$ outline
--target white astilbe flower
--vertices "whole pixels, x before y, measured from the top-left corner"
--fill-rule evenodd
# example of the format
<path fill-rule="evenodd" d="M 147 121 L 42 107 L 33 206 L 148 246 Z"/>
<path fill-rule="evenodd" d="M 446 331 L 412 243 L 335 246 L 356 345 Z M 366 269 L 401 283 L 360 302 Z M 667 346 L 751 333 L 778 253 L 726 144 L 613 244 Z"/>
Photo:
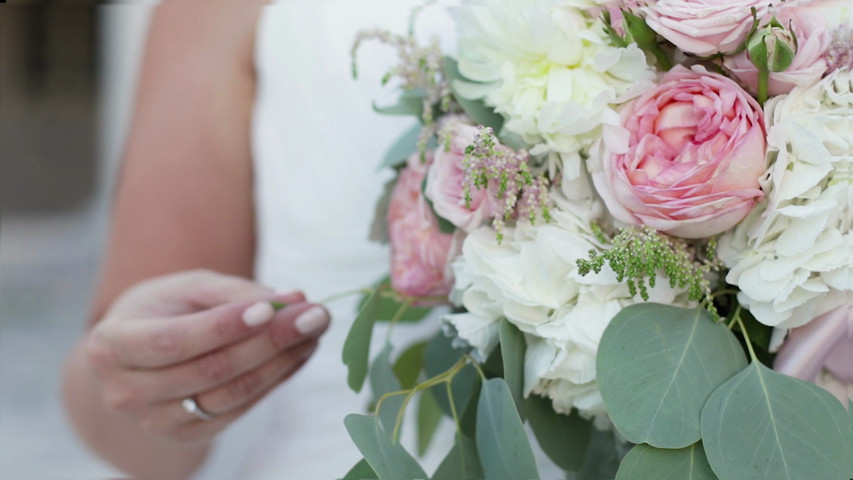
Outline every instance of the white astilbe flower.
<path fill-rule="evenodd" d="M 499 321 L 505 317 L 525 334 L 527 349 L 525 360 L 525 394 L 536 393 L 550 398 L 556 411 L 566 413 L 575 407 L 585 417 L 595 417 L 600 427 L 609 423 L 596 381 L 595 358 L 603 331 L 610 321 L 623 308 L 643 300 L 631 297 L 624 282 L 618 282 L 614 273 L 607 266 L 598 274 L 579 275 L 576 260 L 587 257 L 590 249 L 603 247 L 590 229 L 590 223 L 602 215 L 602 205 L 592 201 L 582 204 L 567 201 L 560 192 L 551 195 L 555 203 L 550 223 L 533 225 L 521 223 L 515 228 L 508 228 L 501 244 L 497 242 L 494 230 L 484 227 L 474 231 L 463 243 L 463 253 L 454 264 L 455 284 L 452 300 L 466 308 L 469 312 L 446 317 L 461 338 L 477 349 L 484 358 L 497 345 Z M 686 306 L 686 294 L 670 288 L 662 277 L 650 291 L 650 301 Z"/>
<path fill-rule="evenodd" d="M 766 197 L 736 229 L 721 240 L 719 254 L 730 269 L 727 280 L 740 288 L 739 299 L 761 323 L 785 329 L 804 325 L 813 318 L 853 299 L 853 165 L 853 77 L 850 70 L 837 70 L 812 87 L 798 87 L 788 95 L 777 97 L 767 106 L 769 168 L 761 183 Z"/>
<path fill-rule="evenodd" d="M 457 91 L 469 98 L 481 98 L 507 118 L 506 128 L 520 135 L 529 145 L 535 145 L 532 154 L 547 153 L 561 160 L 564 178 L 570 182 L 581 175 L 581 154 L 603 135 L 609 135 L 613 130 L 607 127 L 619 125 L 619 118 L 614 107 L 653 88 L 654 72 L 647 64 L 644 53 L 633 44 L 627 48 L 616 48 L 609 44 L 600 20 L 592 19 L 582 8 L 599 2 L 579 0 L 573 2 L 550 0 L 475 0 L 456 10 L 459 33 L 458 63 L 461 74 L 479 84 L 457 84 Z"/>

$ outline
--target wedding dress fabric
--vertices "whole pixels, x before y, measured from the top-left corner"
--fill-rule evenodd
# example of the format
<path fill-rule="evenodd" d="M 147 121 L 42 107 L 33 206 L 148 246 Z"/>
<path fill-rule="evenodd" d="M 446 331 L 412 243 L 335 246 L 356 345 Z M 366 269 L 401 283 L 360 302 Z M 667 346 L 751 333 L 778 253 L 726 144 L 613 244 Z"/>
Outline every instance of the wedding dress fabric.
<path fill-rule="evenodd" d="M 415 122 L 411 119 L 383 117 L 372 111 L 371 102 L 382 95 L 380 80 L 395 60 L 395 49 L 374 43 L 366 44 L 359 58 L 359 79 L 351 78 L 350 50 L 358 30 L 377 26 L 401 33 L 406 33 L 408 13 L 421 1 L 285 0 L 264 8 L 257 32 L 256 59 L 258 81 L 252 131 L 255 178 L 257 237 L 256 280 L 279 290 L 302 289 L 315 302 L 334 294 L 367 286 L 388 272 L 389 255 L 387 247 L 367 241 L 376 202 L 391 174 L 377 168 L 388 146 Z M 261 408 L 267 420 L 253 424 L 264 431 L 235 475 L 241 479 L 330 479 L 342 477 L 361 457 L 342 424 L 346 414 L 363 412 L 369 400 L 365 392 L 357 396 L 348 389 L 341 351 L 347 331 L 355 315 L 357 298 L 351 297 L 328 304 L 334 320 L 313 357 L 301 371 L 277 389 Z M 399 333 L 412 338 L 415 334 L 404 326 Z M 383 341 L 384 334 L 377 331 L 373 340 Z M 209 471 L 211 479 L 222 472 Z"/>

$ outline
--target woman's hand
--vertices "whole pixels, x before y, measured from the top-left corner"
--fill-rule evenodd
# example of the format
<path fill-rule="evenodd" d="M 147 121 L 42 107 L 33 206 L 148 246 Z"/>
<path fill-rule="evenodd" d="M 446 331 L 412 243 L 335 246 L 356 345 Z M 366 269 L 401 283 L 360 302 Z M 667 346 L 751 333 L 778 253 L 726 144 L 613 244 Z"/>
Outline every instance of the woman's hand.
<path fill-rule="evenodd" d="M 140 283 L 123 294 L 90 333 L 84 344 L 85 356 L 95 372 L 103 401 L 110 408 L 133 418 L 143 430 L 152 435 L 184 443 L 207 442 L 303 365 L 315 350 L 319 337 L 328 327 L 330 317 L 324 308 L 306 302 L 302 293 L 275 294 L 268 289 L 242 278 L 205 271 L 195 271 L 159 277 Z M 211 419 L 205 420 L 185 410 L 181 402 L 192 397 L 200 409 L 212 415 Z M 282 310 L 274 311 L 271 301 L 287 304 Z"/>

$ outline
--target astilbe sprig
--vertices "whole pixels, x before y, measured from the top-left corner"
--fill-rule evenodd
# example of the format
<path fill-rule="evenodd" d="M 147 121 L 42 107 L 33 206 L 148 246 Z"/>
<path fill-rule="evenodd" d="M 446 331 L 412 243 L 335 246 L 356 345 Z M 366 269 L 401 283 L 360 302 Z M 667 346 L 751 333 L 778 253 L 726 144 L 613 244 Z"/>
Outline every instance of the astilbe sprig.
<path fill-rule="evenodd" d="M 504 225 L 518 218 L 526 218 L 533 225 L 540 214 L 546 222 L 550 220 L 549 204 L 548 179 L 543 175 L 535 175 L 530 172 L 528 151 L 523 150 L 515 151 L 499 143 L 491 128 L 480 126 L 473 143 L 467 147 L 464 162 L 465 174 L 464 195 L 466 206 L 470 207 L 473 191 L 483 189 L 488 191 L 493 200 L 492 225 L 496 231 L 498 242 L 502 242 Z"/>
<path fill-rule="evenodd" d="M 716 239 L 712 238 L 706 243 L 700 246 L 691 245 L 686 240 L 666 235 L 646 226 L 630 226 L 621 229 L 611 240 L 611 248 L 601 251 L 593 249 L 589 251 L 589 259 L 579 259 L 577 263 L 580 275 L 585 275 L 593 271 L 598 274 L 606 263 L 617 276 L 619 282 L 625 281 L 631 295 L 639 294 L 644 301 L 649 301 L 648 288 L 655 288 L 658 272 L 668 277 L 670 288 L 686 288 L 690 300 L 698 302 L 711 313 L 716 320 L 720 318 L 713 302 L 713 295 L 708 274 L 713 271 L 718 271 L 723 267 L 716 254 Z M 593 231 L 601 232 L 596 224 Z"/>

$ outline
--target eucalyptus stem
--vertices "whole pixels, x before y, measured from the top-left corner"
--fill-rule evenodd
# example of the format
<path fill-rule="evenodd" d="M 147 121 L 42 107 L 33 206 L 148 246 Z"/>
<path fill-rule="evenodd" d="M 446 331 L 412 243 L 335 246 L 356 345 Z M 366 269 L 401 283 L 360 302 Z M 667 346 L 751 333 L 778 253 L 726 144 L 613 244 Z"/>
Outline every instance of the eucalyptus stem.
<path fill-rule="evenodd" d="M 402 395 L 407 395 L 395 421 L 395 426 L 392 435 L 392 441 L 396 443 L 402 423 L 404 411 L 413 396 L 420 391 L 444 383 L 450 384 L 457 374 L 467 363 L 468 358 L 462 357 L 449 369 L 417 385 L 412 388 L 394 392 L 389 392 L 381 396 L 376 405 L 375 412 L 379 411 L 384 400 L 393 396 Z"/>
<path fill-rule="evenodd" d="M 734 312 L 730 321 L 728 325 L 728 329 L 731 330 L 735 323 L 736 323 L 740 316 L 741 308 L 743 308 L 739 305 L 738 305 Z"/>
<path fill-rule="evenodd" d="M 341 292 L 331 295 L 325 298 L 317 303 L 324 305 L 333 301 L 350 296 L 358 294 L 364 295 L 368 295 L 373 293 L 375 289 L 369 288 L 363 288 L 359 289 Z"/>
<path fill-rule="evenodd" d="M 751 341 L 744 325 L 742 321 L 738 311 L 738 315 L 735 318 L 741 329 L 741 333 L 743 334 L 751 359 L 753 363 L 760 363 L 758 360 L 753 348 Z"/>
<path fill-rule="evenodd" d="M 456 409 L 452 391 L 452 382 L 446 382 L 446 389 L 448 397 L 451 413 L 456 429 L 457 442 L 461 444 L 461 423 Z"/>

